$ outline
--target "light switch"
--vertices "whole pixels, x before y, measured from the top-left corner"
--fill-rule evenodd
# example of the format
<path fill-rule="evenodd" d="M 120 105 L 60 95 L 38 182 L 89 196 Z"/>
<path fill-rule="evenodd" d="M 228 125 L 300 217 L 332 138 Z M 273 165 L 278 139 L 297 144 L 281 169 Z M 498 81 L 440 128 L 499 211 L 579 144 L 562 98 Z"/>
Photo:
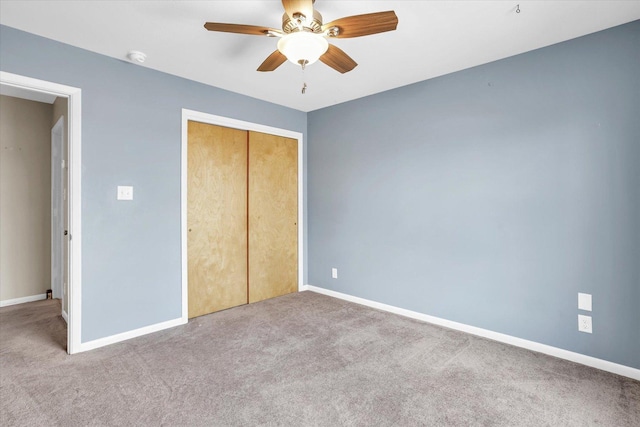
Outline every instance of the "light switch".
<path fill-rule="evenodd" d="M 118 186 L 117 189 L 117 200 L 133 200 L 133 187 L 131 186 Z"/>
<path fill-rule="evenodd" d="M 578 293 L 578 306 L 579 310 L 592 311 L 592 294 Z"/>

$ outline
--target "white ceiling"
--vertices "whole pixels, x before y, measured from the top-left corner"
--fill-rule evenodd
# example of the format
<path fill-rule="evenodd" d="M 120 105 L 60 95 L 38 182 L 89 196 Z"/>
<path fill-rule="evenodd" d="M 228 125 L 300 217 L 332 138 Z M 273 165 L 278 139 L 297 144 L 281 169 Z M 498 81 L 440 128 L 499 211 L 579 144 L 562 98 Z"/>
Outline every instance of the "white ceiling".
<path fill-rule="evenodd" d="M 158 70 L 303 111 L 310 111 L 471 67 L 563 41 L 635 20 L 640 19 L 640 1 L 534 1 L 530 0 L 472 1 L 356 1 L 316 0 L 315 7 L 327 22 L 341 17 L 394 9 L 400 22 L 396 31 L 358 38 L 330 40 L 360 64 L 354 70 L 343 75 L 319 62 L 308 67 L 304 73 L 297 65 L 287 62 L 273 72 L 263 73 L 254 71 L 276 47 L 277 39 L 257 36 L 211 32 L 203 28 L 205 21 L 247 24 L 280 28 L 283 9 L 280 0 L 190 1 L 167 0 L 157 1 L 70 1 L 0 0 L 0 23 L 125 61 L 128 50 L 140 50 L 147 54 L 147 60 L 142 66 Z M 304 96 L 300 91 L 304 81 L 309 88 Z"/>

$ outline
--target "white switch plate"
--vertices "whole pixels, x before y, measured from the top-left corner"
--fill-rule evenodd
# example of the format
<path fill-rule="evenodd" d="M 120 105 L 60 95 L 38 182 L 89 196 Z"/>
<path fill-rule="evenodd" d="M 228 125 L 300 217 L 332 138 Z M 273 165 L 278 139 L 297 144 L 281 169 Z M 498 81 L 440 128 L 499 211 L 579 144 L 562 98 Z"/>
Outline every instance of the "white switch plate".
<path fill-rule="evenodd" d="M 332 268 L 332 277 L 333 279 L 337 279 L 338 277 L 338 272 L 337 268 Z"/>
<path fill-rule="evenodd" d="M 118 186 L 117 189 L 117 200 L 133 200 L 133 187 L 131 186 Z"/>
<path fill-rule="evenodd" d="M 578 330 L 582 332 L 588 333 L 592 333 L 592 316 L 578 315 Z"/>
<path fill-rule="evenodd" d="M 592 311 L 592 294 L 578 293 L 578 306 L 579 310 Z"/>

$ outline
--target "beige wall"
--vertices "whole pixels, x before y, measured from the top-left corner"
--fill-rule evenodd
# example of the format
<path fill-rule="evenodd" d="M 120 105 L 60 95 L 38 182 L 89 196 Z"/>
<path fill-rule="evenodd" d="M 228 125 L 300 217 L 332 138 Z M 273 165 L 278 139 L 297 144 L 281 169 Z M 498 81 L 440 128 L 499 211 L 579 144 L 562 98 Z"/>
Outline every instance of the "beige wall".
<path fill-rule="evenodd" d="M 61 116 L 66 116 L 67 111 L 68 107 L 68 102 L 67 98 L 58 97 L 53 104 L 52 119 L 50 125 L 52 128 Z M 65 131 L 65 140 L 66 136 L 67 129 L 66 122 L 64 127 Z"/>
<path fill-rule="evenodd" d="M 0 96 L 0 301 L 42 294 L 51 287 L 50 222 L 51 164 L 51 123 L 53 112 L 53 105 L 4 96 Z"/>

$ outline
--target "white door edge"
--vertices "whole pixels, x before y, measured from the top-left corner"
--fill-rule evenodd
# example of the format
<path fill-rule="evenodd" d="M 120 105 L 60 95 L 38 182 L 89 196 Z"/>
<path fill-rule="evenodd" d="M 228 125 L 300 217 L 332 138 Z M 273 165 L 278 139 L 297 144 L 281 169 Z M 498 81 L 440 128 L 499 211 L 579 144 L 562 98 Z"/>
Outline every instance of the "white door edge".
<path fill-rule="evenodd" d="M 53 297 L 61 299 L 63 294 L 64 268 L 64 244 L 63 237 L 65 208 L 63 200 L 63 175 L 62 166 L 63 156 L 64 118 L 66 115 L 60 117 L 51 130 L 51 242 L 51 286 Z"/>

